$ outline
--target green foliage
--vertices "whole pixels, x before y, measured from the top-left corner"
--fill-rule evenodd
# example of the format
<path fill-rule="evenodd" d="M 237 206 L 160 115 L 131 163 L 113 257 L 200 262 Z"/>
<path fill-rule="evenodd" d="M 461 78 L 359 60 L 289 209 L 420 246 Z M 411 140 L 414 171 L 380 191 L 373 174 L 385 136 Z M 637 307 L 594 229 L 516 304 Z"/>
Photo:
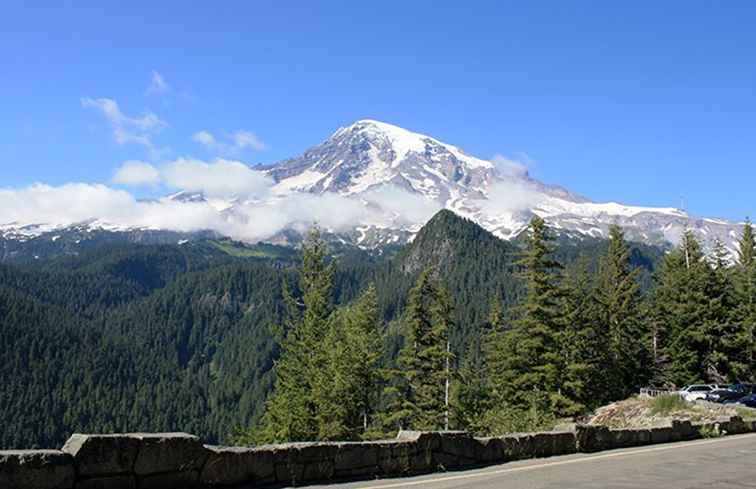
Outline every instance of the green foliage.
<path fill-rule="evenodd" d="M 738 271 L 728 267 L 723 246 L 717 242 L 710 257 L 704 257 L 699 244 L 691 233 L 685 232 L 681 246 L 664 259 L 657 276 L 658 284 L 652 296 L 653 343 L 656 347 L 657 382 L 681 385 L 700 382 L 722 383 L 752 376 L 753 365 L 748 357 L 750 336 L 747 308 L 742 297 L 738 298 L 736 286 Z"/>
<path fill-rule="evenodd" d="M 504 405 L 499 406 L 495 409 L 491 409 L 483 413 L 480 422 L 483 428 L 475 432 L 479 434 L 490 436 L 499 436 L 509 433 L 515 433 L 545 431 L 552 430 L 558 421 L 553 411 L 543 406 L 539 396 L 534 395 L 530 401 L 519 407 Z"/>
<path fill-rule="evenodd" d="M 600 258 L 594 296 L 595 300 L 596 323 L 599 330 L 596 336 L 600 341 L 604 357 L 600 359 L 602 367 L 599 383 L 603 392 L 599 400 L 603 402 L 624 398 L 648 382 L 649 362 L 645 341 L 648 335 L 644 327 L 642 304 L 638 282 L 638 269 L 632 268 L 630 261 L 630 250 L 624 238 L 624 234 L 618 226 L 611 226 L 609 232 L 609 245 L 606 254 Z"/>
<path fill-rule="evenodd" d="M 499 337 L 500 344 L 494 348 L 498 354 L 488 359 L 490 379 L 496 406 L 506 403 L 515 407 L 536 406 L 538 410 L 549 410 L 561 415 L 578 412 L 581 408 L 579 402 L 569 394 L 574 372 L 566 364 L 563 347 L 567 338 L 562 308 L 564 292 L 560 285 L 562 265 L 553 259 L 553 239 L 542 219 L 536 217 L 531 221 L 526 249 L 520 263 L 526 290 L 525 298 L 517 310 L 518 315 L 512 329 Z"/>
<path fill-rule="evenodd" d="M 738 262 L 735 267 L 732 279 L 734 290 L 735 310 L 732 317 L 733 326 L 726 340 L 730 353 L 732 376 L 736 378 L 753 382 L 756 378 L 755 374 L 756 366 L 756 241 L 751 223 L 746 221 L 739 243 L 738 254 Z"/>
<path fill-rule="evenodd" d="M 674 394 L 666 394 L 655 397 L 651 400 L 650 407 L 651 415 L 666 417 L 676 412 L 684 410 L 688 408 L 686 401 L 681 396 Z"/>
<path fill-rule="evenodd" d="M 323 413 L 323 389 L 321 373 L 328 360 L 327 339 L 334 320 L 331 316 L 333 309 L 332 295 L 334 266 L 326 261 L 327 254 L 326 245 L 316 229 L 310 235 L 303 249 L 303 263 L 300 274 L 301 311 L 291 294 L 285 293 L 289 312 L 285 326 L 280 357 L 275 367 L 276 379 L 274 391 L 267 401 L 261 424 L 250 437 L 260 444 L 287 441 L 303 441 L 329 437 L 340 431 L 341 427 L 333 426 L 327 416 L 334 413 Z"/>
<path fill-rule="evenodd" d="M 446 385 L 450 381 L 449 364 L 451 357 L 448 336 L 452 318 L 452 304 L 448 293 L 432 275 L 432 269 L 425 269 L 410 292 L 404 324 L 405 332 L 405 342 L 398 359 L 398 369 L 394 370 L 393 384 L 389 388 L 389 395 L 393 397 L 393 403 L 383 424 L 396 428 L 422 430 L 434 430 L 443 429 L 447 423 L 448 409 L 446 401 Z"/>
<path fill-rule="evenodd" d="M 378 313 L 376 289 L 371 285 L 354 303 L 341 309 L 333 318 L 329 332 L 324 342 L 326 357 L 321 369 L 317 374 L 317 382 L 314 394 L 319 407 L 319 439 L 349 440 L 370 437 L 376 426 L 373 418 L 378 401 L 380 380 L 378 373 L 378 364 L 382 349 L 382 343 L 379 331 L 380 319 Z"/>
<path fill-rule="evenodd" d="M 505 242 L 445 210 L 432 219 L 411 244 L 387 257 L 338 246 L 328 251 L 321 239 L 311 239 L 301 256 L 234 257 L 210 242 L 172 246 L 123 245 L 93 249 L 82 255 L 17 266 L 0 266 L 0 409 L 5 421 L 0 431 L 0 448 L 58 446 L 73 432 L 152 431 L 191 431 L 211 443 L 226 442 L 235 429 L 243 442 L 315 439 L 373 439 L 403 427 L 438 429 L 446 425 L 445 383 L 450 379 L 450 427 L 485 434 L 548 428 L 557 416 L 571 415 L 625 395 L 653 374 L 656 383 L 753 379 L 756 272 L 753 231 L 744 226 L 739 264 L 725 267 L 721 246 L 708 258 L 690 235 L 680 248 L 665 255 L 651 288 L 649 276 L 662 251 L 625 243 L 620 230 L 612 229 L 610 241 L 553 239 L 543 222 L 535 221 L 529 234 L 516 243 Z"/>
<path fill-rule="evenodd" d="M 713 425 L 704 425 L 699 428 L 699 433 L 701 437 L 705 439 L 709 438 L 717 438 L 721 437 L 725 435 L 720 429 Z"/>

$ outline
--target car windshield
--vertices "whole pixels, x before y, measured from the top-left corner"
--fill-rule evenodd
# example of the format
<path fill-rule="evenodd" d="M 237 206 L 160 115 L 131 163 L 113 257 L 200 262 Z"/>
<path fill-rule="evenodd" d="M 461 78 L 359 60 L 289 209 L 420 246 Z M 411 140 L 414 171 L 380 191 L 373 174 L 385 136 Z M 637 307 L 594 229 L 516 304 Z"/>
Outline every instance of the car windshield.
<path fill-rule="evenodd" d="M 712 389 L 708 386 L 692 386 L 690 389 L 691 392 L 696 392 L 709 391 Z"/>

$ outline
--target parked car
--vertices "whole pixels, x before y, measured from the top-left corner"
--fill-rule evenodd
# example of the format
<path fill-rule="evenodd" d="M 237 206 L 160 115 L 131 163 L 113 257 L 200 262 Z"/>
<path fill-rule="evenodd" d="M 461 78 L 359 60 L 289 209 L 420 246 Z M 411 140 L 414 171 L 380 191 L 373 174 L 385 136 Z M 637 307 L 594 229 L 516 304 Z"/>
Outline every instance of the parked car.
<path fill-rule="evenodd" d="M 705 399 L 708 401 L 722 403 L 730 403 L 737 402 L 742 398 L 754 393 L 753 385 L 739 383 L 727 386 L 725 389 L 715 389 L 706 394 Z"/>
<path fill-rule="evenodd" d="M 709 392 L 705 395 L 704 399 L 711 402 L 723 403 L 734 400 L 738 400 L 750 393 L 747 392 L 728 389 L 716 389 Z"/>
<path fill-rule="evenodd" d="M 679 391 L 680 396 L 685 400 L 691 402 L 696 400 L 705 399 L 706 395 L 711 391 L 715 390 L 716 386 L 708 384 L 694 384 L 685 387 Z"/>
<path fill-rule="evenodd" d="M 756 408 L 756 394 L 751 394 L 749 395 L 744 397 L 736 401 L 738 403 L 736 404 L 741 404 L 751 408 Z"/>

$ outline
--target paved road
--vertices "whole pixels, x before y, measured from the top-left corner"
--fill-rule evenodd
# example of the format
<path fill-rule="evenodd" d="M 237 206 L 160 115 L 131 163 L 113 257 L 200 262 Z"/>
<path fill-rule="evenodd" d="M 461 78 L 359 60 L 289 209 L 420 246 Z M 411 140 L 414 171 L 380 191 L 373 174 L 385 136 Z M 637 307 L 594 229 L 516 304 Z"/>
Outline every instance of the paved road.
<path fill-rule="evenodd" d="M 444 489 L 459 488 L 482 489 L 504 488 L 521 489 L 582 489 L 625 488 L 629 489 L 730 488 L 756 488 L 756 433 L 722 438 L 610 451 L 593 454 L 583 454 L 509 463 L 481 469 L 400 479 L 375 480 L 366 482 L 337 484 L 317 487 L 332 489 L 393 489 L 406 487 L 412 489 Z"/>

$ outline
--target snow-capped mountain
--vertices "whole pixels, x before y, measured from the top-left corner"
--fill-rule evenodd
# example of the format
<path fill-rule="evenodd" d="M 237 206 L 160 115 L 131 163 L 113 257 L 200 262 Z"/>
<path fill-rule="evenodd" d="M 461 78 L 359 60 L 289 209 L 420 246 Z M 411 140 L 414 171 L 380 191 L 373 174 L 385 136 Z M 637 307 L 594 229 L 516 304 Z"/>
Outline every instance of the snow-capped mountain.
<path fill-rule="evenodd" d="M 266 169 L 276 182 L 275 189 L 280 195 L 292 192 L 334 193 L 357 198 L 386 185 L 395 186 L 474 221 L 503 239 L 511 239 L 520 234 L 534 215 L 542 216 L 552 227 L 574 234 L 601 237 L 607 235 L 609 225 L 617 224 L 624 227 L 630 239 L 657 244 L 676 244 L 686 228 L 693 229 L 707 244 L 718 238 L 733 251 L 739 231 L 739 224 L 720 220 L 695 218 L 678 209 L 633 206 L 616 203 L 596 203 L 556 186 L 546 185 L 531 178 L 525 170 L 506 164 L 502 165 L 468 155 L 459 148 L 426 136 L 385 123 L 371 120 L 361 120 L 347 127 L 340 128 L 327 140 L 298 157 L 281 162 Z M 393 232 L 401 232 L 404 240 L 413 233 L 414 226 L 397 226 L 390 223 L 371 225 L 367 223 L 359 227 L 355 240 L 363 246 L 373 246 L 375 239 L 386 241 Z"/>
<path fill-rule="evenodd" d="M 604 237 L 612 223 L 622 226 L 630 239 L 657 245 L 676 244 L 686 228 L 693 230 L 709 246 L 718 238 L 733 253 L 741 224 L 721 220 L 692 217 L 680 209 L 632 206 L 615 203 L 596 203 L 560 187 L 544 184 L 530 177 L 525 169 L 510 162 L 489 161 L 469 155 L 459 148 L 428 136 L 375 120 L 360 120 L 333 133 L 328 139 L 297 157 L 264 167 L 254 167 L 257 176 L 270 184 L 255 195 L 206 195 L 199 191 L 182 191 L 145 204 L 139 208 L 150 212 L 160 208 L 160 220 L 138 219 L 139 225 L 97 218 L 78 223 L 22 222 L 0 223 L 0 241 L 55 240 L 71 228 L 79 235 L 103 232 L 133 236 L 154 236 L 161 231 L 179 233 L 182 241 L 192 234 L 190 226 L 181 224 L 190 211 L 199 213 L 211 232 L 243 240 L 288 243 L 315 220 L 340 241 L 367 248 L 406 243 L 436 211 L 445 208 L 474 221 L 503 239 L 513 239 L 523 231 L 532 217 L 537 214 L 561 232 L 575 236 Z M 176 211 L 175 224 L 169 217 Z"/>

